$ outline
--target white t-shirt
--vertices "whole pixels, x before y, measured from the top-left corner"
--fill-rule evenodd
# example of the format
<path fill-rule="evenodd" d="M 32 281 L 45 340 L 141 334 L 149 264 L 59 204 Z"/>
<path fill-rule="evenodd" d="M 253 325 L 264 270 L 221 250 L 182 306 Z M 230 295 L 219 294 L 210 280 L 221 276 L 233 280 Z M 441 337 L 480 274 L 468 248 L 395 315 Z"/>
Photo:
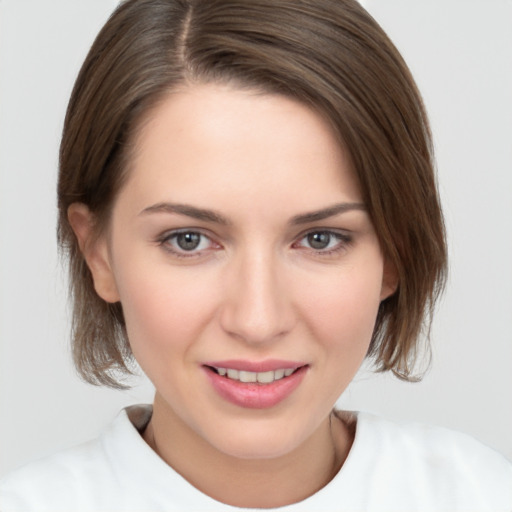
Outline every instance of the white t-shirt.
<path fill-rule="evenodd" d="M 301 502 L 276 509 L 282 512 L 361 511 L 388 512 L 484 512 L 512 512 L 512 464 L 500 455 L 467 436 L 440 428 L 414 424 L 399 425 L 366 413 L 358 413 L 355 439 L 349 455 L 339 473 L 323 489 Z M 98 439 L 30 464 L 12 473 L 0 481 L 0 511 L 5 512 L 141 512 L 234 511 L 248 510 L 222 504 L 197 490 L 169 466 L 145 443 L 140 433 L 149 420 L 152 412 L 150 406 L 133 406 L 124 410 Z"/>

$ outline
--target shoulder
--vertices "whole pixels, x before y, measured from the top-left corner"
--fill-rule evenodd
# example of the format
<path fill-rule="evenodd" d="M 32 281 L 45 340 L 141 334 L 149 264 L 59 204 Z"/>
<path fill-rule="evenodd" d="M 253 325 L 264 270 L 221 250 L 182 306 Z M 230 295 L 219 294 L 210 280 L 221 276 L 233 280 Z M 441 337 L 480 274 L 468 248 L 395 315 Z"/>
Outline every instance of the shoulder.
<path fill-rule="evenodd" d="M 424 504 L 431 503 L 434 510 L 512 510 L 512 464 L 500 454 L 467 435 L 444 428 L 421 424 L 392 422 L 367 413 L 358 413 L 356 436 L 353 448 L 354 464 L 368 464 L 376 488 L 388 494 L 395 492 L 406 501 L 410 498 L 410 503 L 419 496 Z M 428 505 L 421 509 L 428 510 Z"/>
<path fill-rule="evenodd" d="M 101 503 L 109 503 L 110 498 L 114 502 L 123 492 L 120 482 L 124 472 L 128 473 L 125 462 L 122 458 L 123 454 L 144 449 L 144 442 L 138 433 L 136 427 L 128 416 L 128 411 L 124 410 L 99 438 L 82 444 L 28 464 L 0 479 L 0 500 L 2 512 L 27 511 L 64 511 L 95 510 L 96 501 L 101 499 Z M 144 410 L 139 410 L 139 416 L 144 416 Z M 133 461 L 128 465 L 133 466 Z"/>
<path fill-rule="evenodd" d="M 393 422 L 368 413 L 359 413 L 357 427 L 362 434 L 369 435 L 385 449 L 396 451 L 406 457 L 424 462 L 433 461 L 449 461 L 451 465 L 475 465 L 475 469 L 487 463 L 487 470 L 494 468 L 499 471 L 510 471 L 512 464 L 500 454 L 469 435 L 446 428 L 432 425 L 412 422 Z"/>
<path fill-rule="evenodd" d="M 37 506 L 46 511 L 44 504 L 55 502 L 56 498 L 65 501 L 67 496 L 75 493 L 79 486 L 86 488 L 93 475 L 98 475 L 104 469 L 105 461 L 99 440 L 95 440 L 30 463 L 14 471 L 0 480 L 0 496 L 3 509 L 7 511 L 28 510 L 37 510 Z"/>

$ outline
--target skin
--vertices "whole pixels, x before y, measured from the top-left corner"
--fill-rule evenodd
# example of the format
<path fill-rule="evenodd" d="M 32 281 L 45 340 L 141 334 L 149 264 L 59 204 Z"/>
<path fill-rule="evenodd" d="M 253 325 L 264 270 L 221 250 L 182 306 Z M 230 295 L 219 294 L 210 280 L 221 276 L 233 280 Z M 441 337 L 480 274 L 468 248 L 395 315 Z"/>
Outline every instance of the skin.
<path fill-rule="evenodd" d="M 93 216 L 83 204 L 72 205 L 68 214 L 93 275 L 96 291 L 105 301 L 122 303 L 130 343 L 135 357 L 156 388 L 153 417 L 143 436 L 154 450 L 197 488 L 223 502 L 242 507 L 276 507 L 302 500 L 324 486 L 335 474 L 348 454 L 354 436 L 344 422 L 330 416 L 334 404 L 355 375 L 367 352 L 380 302 L 395 291 L 393 272 L 386 264 L 347 155 L 322 117 L 303 104 L 285 97 L 212 84 L 191 86 L 173 93 L 150 114 L 137 135 L 134 157 L 126 182 L 115 201 L 108 229 L 98 240 L 92 237 Z M 292 394 L 272 408 L 246 408 L 228 402 L 214 390 L 205 374 L 204 362 L 230 359 L 257 361 L 284 359 L 308 364 L 305 377 Z M 196 218 L 161 207 L 165 202 L 214 211 L 218 218 Z M 187 252 L 180 248 L 174 229 L 202 233 L 199 248 Z M 341 204 L 352 205 L 324 219 L 305 219 L 303 215 Z M 327 248 L 312 247 L 308 234 L 329 231 Z"/>

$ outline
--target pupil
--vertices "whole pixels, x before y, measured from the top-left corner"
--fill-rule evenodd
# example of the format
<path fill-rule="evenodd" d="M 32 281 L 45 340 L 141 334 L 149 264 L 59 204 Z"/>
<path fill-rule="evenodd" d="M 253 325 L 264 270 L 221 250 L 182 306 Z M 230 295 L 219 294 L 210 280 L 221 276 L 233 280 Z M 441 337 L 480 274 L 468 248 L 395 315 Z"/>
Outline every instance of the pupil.
<path fill-rule="evenodd" d="M 322 249 L 326 248 L 329 244 L 330 240 L 330 234 L 325 232 L 319 232 L 313 233 L 308 235 L 308 242 L 312 248 L 317 249 Z"/>
<path fill-rule="evenodd" d="M 177 235 L 177 239 L 176 240 L 178 245 L 182 250 L 189 251 L 196 249 L 199 245 L 200 241 L 200 234 L 196 233 L 182 233 Z"/>

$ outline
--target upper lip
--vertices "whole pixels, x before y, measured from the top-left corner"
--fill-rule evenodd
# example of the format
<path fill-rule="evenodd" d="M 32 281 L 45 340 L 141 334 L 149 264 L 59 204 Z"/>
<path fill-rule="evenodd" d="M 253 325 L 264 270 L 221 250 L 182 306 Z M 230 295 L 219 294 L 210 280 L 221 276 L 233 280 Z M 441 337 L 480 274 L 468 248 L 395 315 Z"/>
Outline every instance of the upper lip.
<path fill-rule="evenodd" d="M 240 371 L 259 372 L 264 372 L 273 371 L 281 369 L 295 369 L 306 365 L 308 363 L 286 360 L 271 359 L 269 360 L 260 361 L 238 360 L 228 360 L 205 362 L 203 366 L 208 366 L 216 368 L 236 369 Z"/>

